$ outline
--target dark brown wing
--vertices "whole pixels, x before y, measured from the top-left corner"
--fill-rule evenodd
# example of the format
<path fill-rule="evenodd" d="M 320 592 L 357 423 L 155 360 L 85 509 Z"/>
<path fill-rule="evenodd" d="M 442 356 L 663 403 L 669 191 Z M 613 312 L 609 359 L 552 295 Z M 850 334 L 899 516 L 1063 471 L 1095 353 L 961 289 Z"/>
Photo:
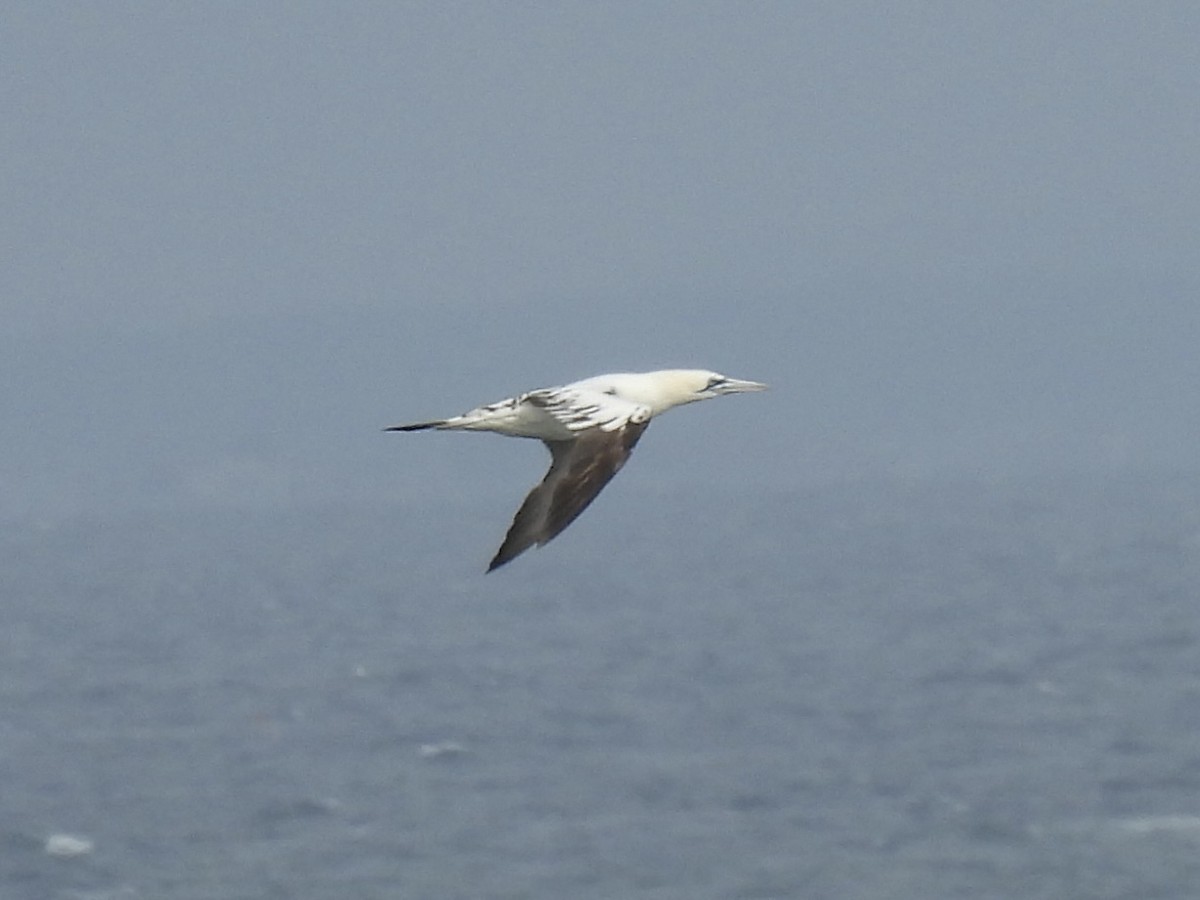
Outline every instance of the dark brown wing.
<path fill-rule="evenodd" d="M 501 547 L 489 565 L 489 572 L 508 562 L 534 545 L 544 545 L 568 527 L 588 506 L 625 463 L 649 422 L 631 422 L 618 430 L 607 432 L 596 429 L 570 441 L 544 441 L 552 456 L 552 463 L 542 482 L 529 493 L 516 515 Z"/>

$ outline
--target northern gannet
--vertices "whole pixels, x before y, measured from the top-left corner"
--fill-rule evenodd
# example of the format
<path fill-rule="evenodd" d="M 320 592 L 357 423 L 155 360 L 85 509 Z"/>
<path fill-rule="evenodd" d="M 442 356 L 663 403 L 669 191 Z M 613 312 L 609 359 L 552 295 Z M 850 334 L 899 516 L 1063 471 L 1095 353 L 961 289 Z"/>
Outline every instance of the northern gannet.
<path fill-rule="evenodd" d="M 621 373 L 597 376 L 561 386 L 538 389 L 476 408 L 452 418 L 392 426 L 385 431 L 453 430 L 488 431 L 510 436 L 541 439 L 552 454 L 551 466 L 543 479 L 525 498 L 487 572 L 493 571 L 534 545 L 545 545 L 574 521 L 622 467 L 652 418 L 674 407 L 727 394 L 765 390 L 766 384 L 730 378 L 710 371 L 673 369 L 641 373 Z"/>

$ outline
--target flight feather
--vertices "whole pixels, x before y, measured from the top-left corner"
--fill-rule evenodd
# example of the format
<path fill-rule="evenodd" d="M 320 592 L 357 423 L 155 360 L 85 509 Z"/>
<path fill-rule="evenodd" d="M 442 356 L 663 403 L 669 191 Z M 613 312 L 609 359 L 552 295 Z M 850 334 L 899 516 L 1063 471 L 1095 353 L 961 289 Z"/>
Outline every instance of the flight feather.
<path fill-rule="evenodd" d="M 564 530 L 582 513 L 625 463 L 648 424 L 648 420 L 628 423 L 615 433 L 596 429 L 570 441 L 545 441 L 552 457 L 551 465 L 542 481 L 530 491 L 515 517 L 501 547 L 489 565 L 488 572 L 508 562 L 534 545 L 544 545 Z"/>

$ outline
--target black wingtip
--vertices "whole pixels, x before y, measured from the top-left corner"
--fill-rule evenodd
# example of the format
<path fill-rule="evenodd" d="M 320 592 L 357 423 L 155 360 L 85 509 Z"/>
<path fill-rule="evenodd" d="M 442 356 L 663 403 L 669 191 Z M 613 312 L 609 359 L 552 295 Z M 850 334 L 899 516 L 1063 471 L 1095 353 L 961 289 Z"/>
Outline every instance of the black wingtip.
<path fill-rule="evenodd" d="M 506 537 L 505 541 L 496 553 L 489 565 L 486 571 L 489 573 L 507 564 L 518 557 L 532 546 L 531 544 L 517 548 Z"/>

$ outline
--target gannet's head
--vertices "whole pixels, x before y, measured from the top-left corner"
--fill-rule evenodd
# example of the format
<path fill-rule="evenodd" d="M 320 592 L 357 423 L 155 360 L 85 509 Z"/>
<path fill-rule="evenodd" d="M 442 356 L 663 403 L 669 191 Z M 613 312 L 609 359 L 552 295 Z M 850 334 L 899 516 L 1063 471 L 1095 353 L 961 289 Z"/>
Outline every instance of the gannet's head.
<path fill-rule="evenodd" d="M 653 403 L 656 414 L 672 407 L 724 395 L 765 390 L 768 386 L 758 382 L 734 379 L 708 370 L 665 370 L 648 374 L 654 379 L 658 395 L 657 402 Z"/>

